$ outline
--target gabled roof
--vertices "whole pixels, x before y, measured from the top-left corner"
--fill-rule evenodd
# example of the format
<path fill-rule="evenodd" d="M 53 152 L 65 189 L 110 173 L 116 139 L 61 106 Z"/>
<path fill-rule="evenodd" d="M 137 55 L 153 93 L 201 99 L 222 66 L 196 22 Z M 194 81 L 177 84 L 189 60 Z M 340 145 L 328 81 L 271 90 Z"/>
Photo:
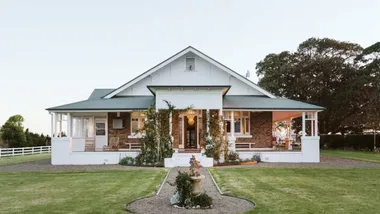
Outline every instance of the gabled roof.
<path fill-rule="evenodd" d="M 106 95 L 116 89 L 94 89 L 94 91 L 93 91 L 88 99 L 99 99 Z"/>
<path fill-rule="evenodd" d="M 103 98 L 111 98 L 113 97 L 122 91 L 133 85 L 148 76 L 177 59 L 190 52 L 192 52 L 193 53 L 217 67 L 228 73 L 243 82 L 267 96 L 271 98 L 275 98 L 276 96 L 261 88 L 257 85 L 243 76 L 224 65 L 191 46 L 189 46 L 176 54 L 157 65 L 145 72 L 133 79 L 116 89 L 104 96 Z"/>
<path fill-rule="evenodd" d="M 284 98 L 270 98 L 261 96 L 247 95 L 226 95 L 223 100 L 223 109 L 245 109 L 268 110 L 312 110 L 316 111 L 320 110 L 321 111 L 326 108 L 319 106 L 302 102 Z"/>

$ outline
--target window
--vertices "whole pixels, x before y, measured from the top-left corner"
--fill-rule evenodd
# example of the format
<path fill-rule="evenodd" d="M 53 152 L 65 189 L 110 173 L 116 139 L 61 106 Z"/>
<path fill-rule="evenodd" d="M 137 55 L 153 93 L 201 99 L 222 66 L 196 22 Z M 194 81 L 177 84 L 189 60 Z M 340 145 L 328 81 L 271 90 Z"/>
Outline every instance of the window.
<path fill-rule="evenodd" d="M 146 117 L 144 112 L 133 112 L 131 115 L 131 135 L 134 136 L 138 130 L 143 128 L 144 126 L 145 117 Z"/>
<path fill-rule="evenodd" d="M 234 133 L 237 135 L 250 135 L 250 112 L 244 111 L 234 111 Z M 231 133 L 232 113 L 231 111 L 223 111 L 226 131 L 229 135 Z"/>
<path fill-rule="evenodd" d="M 225 124 L 225 126 L 226 130 L 224 130 L 228 133 L 231 133 L 231 112 L 229 111 L 224 111 L 223 113 Z"/>
<path fill-rule="evenodd" d="M 103 122 L 96 123 L 96 127 L 95 125 L 96 131 L 96 136 L 104 136 L 106 135 L 105 124 L 104 122 Z"/>
<path fill-rule="evenodd" d="M 93 117 L 86 117 L 85 119 L 84 117 L 83 128 L 83 132 L 84 130 L 83 136 L 87 138 L 92 137 L 94 137 L 94 121 Z"/>
<path fill-rule="evenodd" d="M 102 125 L 104 127 L 103 130 L 98 132 L 98 128 L 100 128 L 98 124 L 98 122 L 95 126 L 94 117 L 72 117 L 72 137 L 76 137 L 80 138 L 84 137 L 85 138 L 93 138 L 96 132 L 96 135 L 100 135 L 97 133 L 104 132 L 104 136 L 106 134 L 105 125 L 104 121 Z"/>
<path fill-rule="evenodd" d="M 75 137 L 82 137 L 82 122 L 80 117 L 73 117 L 72 120 L 72 136 Z"/>
<path fill-rule="evenodd" d="M 186 58 L 186 70 L 189 71 L 194 71 L 195 69 L 195 58 Z"/>

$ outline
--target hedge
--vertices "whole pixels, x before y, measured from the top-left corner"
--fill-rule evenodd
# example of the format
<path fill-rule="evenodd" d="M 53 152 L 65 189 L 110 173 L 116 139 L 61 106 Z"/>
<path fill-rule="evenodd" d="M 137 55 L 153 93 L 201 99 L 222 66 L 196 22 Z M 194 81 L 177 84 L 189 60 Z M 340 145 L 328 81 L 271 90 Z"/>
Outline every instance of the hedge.
<path fill-rule="evenodd" d="M 321 135 L 320 138 L 320 148 L 323 149 L 336 149 L 357 150 L 364 150 L 369 151 L 367 150 L 373 151 L 374 145 L 374 135 Z M 376 135 L 376 147 L 380 149 L 380 135 Z"/>

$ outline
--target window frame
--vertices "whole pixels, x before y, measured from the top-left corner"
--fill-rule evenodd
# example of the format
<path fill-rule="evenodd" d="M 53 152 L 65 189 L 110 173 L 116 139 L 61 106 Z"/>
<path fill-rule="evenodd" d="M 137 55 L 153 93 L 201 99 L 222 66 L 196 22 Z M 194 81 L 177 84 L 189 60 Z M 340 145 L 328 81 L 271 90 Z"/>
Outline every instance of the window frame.
<path fill-rule="evenodd" d="M 185 71 L 190 72 L 195 72 L 196 70 L 196 58 L 194 57 L 186 57 L 185 60 Z M 188 61 L 187 60 L 189 59 L 193 59 L 194 61 L 194 66 L 193 64 L 194 68 L 191 70 L 188 69 L 188 64 L 187 66 Z"/>
<path fill-rule="evenodd" d="M 251 135 L 251 112 L 249 111 L 233 111 L 234 113 L 234 121 L 235 119 L 234 126 L 236 123 L 236 118 L 240 118 L 241 119 L 240 126 L 240 132 L 236 132 L 236 130 L 234 127 L 234 135 L 238 137 L 252 136 Z M 232 128 L 232 111 L 223 111 L 224 122 L 225 121 L 230 121 L 230 125 Z M 231 131 L 229 132 L 228 133 L 226 128 L 225 130 L 228 136 L 230 136 L 232 135 Z M 247 124 L 247 120 L 248 122 L 248 131 L 245 126 L 244 128 L 243 126 Z M 235 116 L 235 112 L 239 112 L 239 116 Z M 243 113 L 245 113 L 248 112 L 248 115 L 244 116 Z M 242 133 L 242 130 L 246 130 L 245 132 L 246 133 Z M 227 118 L 226 116 L 227 114 Z M 243 121 L 244 119 L 244 123 Z M 231 130 L 231 128 L 229 129 Z M 226 125 L 226 122 L 225 123 Z"/>
<path fill-rule="evenodd" d="M 133 119 L 137 119 L 137 129 L 141 129 L 144 125 L 144 123 L 146 119 L 146 112 L 135 112 L 131 112 L 130 117 L 130 136 L 129 134 L 128 138 L 141 138 L 143 135 L 140 133 L 136 134 L 133 130 L 133 128 L 132 123 Z M 133 116 L 134 113 L 135 113 L 139 114 L 137 116 Z"/>

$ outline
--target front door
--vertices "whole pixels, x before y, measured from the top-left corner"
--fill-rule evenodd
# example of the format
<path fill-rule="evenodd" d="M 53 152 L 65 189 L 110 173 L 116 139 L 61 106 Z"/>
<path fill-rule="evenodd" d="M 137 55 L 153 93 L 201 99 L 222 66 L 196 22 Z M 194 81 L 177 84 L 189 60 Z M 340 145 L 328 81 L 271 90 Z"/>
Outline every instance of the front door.
<path fill-rule="evenodd" d="M 196 115 L 194 118 L 188 118 L 186 115 L 184 118 L 184 140 L 185 148 L 194 149 L 198 148 L 197 147 L 197 119 Z"/>
<path fill-rule="evenodd" d="M 103 147 L 108 145 L 107 141 L 108 143 L 107 136 L 107 120 L 105 119 L 95 119 L 95 151 L 103 151 Z"/>

